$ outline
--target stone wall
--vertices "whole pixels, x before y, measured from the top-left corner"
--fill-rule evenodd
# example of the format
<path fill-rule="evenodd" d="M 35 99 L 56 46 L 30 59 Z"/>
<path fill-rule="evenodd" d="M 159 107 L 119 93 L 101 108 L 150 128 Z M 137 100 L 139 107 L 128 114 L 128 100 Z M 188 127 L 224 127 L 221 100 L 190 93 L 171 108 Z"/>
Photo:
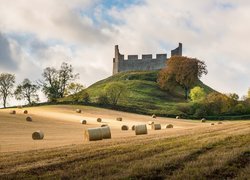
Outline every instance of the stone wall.
<path fill-rule="evenodd" d="M 128 55 L 128 59 L 124 59 L 124 55 L 120 54 L 118 45 L 116 45 L 115 48 L 115 56 L 113 59 L 113 74 L 115 74 L 119 72 L 130 71 L 157 70 L 164 68 L 166 64 L 167 58 L 167 54 L 157 54 L 155 59 L 152 54 L 144 54 L 140 60 L 138 57 L 138 55 Z M 179 47 L 174 50 L 171 51 L 171 55 L 176 55 L 181 54 L 182 56 L 182 45 L 183 44 L 179 43 Z"/>

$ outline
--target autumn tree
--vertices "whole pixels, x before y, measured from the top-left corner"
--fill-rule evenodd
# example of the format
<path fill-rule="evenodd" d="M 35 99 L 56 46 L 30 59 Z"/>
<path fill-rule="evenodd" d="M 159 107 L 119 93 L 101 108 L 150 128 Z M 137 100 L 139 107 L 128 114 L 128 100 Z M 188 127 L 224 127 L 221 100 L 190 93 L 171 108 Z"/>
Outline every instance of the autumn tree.
<path fill-rule="evenodd" d="M 17 100 L 27 99 L 25 100 L 27 100 L 29 105 L 30 105 L 34 102 L 37 102 L 39 99 L 37 92 L 39 90 L 39 86 L 38 85 L 33 83 L 28 79 L 26 79 L 28 78 L 24 79 L 22 83 L 18 85 L 14 93 Z"/>
<path fill-rule="evenodd" d="M 48 67 L 44 69 L 44 71 L 42 75 L 43 76 L 43 80 L 41 81 L 40 82 L 43 91 L 49 100 L 50 101 L 55 101 L 59 98 L 65 97 L 64 96 L 66 91 L 66 87 L 73 81 L 78 77 L 78 74 L 74 74 L 72 65 L 70 65 L 64 62 L 61 66 L 59 70 L 56 69 L 52 67 Z"/>
<path fill-rule="evenodd" d="M 105 91 L 109 101 L 112 105 L 117 105 L 117 104 L 120 99 L 121 98 L 125 96 L 126 94 L 126 86 L 123 84 L 119 82 L 115 82 L 111 83 L 107 85 L 106 84 Z"/>
<path fill-rule="evenodd" d="M 211 114 L 217 115 L 225 113 L 230 111 L 233 107 L 234 106 L 231 99 L 227 96 L 226 95 L 215 92 L 209 93 L 205 100 L 206 108 L 210 113 Z"/>
<path fill-rule="evenodd" d="M 3 104 L 4 108 L 6 108 L 7 98 L 12 95 L 12 91 L 14 87 L 15 81 L 15 76 L 12 74 L 7 73 L 4 73 L 0 74 L 0 98 L 1 96 L 3 100 Z"/>
<path fill-rule="evenodd" d="M 158 83 L 162 89 L 170 90 L 177 86 L 178 85 L 182 87 L 185 93 L 185 99 L 188 99 L 189 90 L 196 84 L 199 79 L 203 74 L 207 74 L 206 64 L 202 61 L 199 60 L 195 58 L 191 58 L 182 56 L 172 56 L 167 62 L 167 64 L 165 68 L 160 71 L 158 78 Z"/>

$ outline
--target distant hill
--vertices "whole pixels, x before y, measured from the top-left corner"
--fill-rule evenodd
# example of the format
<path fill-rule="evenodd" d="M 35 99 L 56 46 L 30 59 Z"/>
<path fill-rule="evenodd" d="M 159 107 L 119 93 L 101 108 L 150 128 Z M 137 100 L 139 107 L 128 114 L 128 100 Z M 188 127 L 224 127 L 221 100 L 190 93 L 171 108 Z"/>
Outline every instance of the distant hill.
<path fill-rule="evenodd" d="M 184 92 L 181 87 L 177 87 L 174 94 L 161 90 L 157 83 L 157 77 L 159 71 L 140 71 L 136 72 L 122 72 L 95 83 L 83 91 L 90 93 L 91 102 L 96 102 L 99 95 L 103 93 L 106 85 L 113 82 L 121 82 L 127 86 L 129 92 L 127 98 L 121 99 L 118 103 L 118 109 L 121 110 L 140 113 L 145 114 L 156 114 L 165 116 L 170 115 L 178 115 L 183 113 L 179 110 L 178 110 L 177 106 L 183 106 L 188 103 L 184 99 Z M 214 90 L 206 85 L 199 81 L 196 85 L 203 87 L 208 94 Z M 63 99 L 63 101 L 72 101 L 72 97 L 70 96 Z M 83 92 L 80 92 L 79 94 L 80 98 Z"/>

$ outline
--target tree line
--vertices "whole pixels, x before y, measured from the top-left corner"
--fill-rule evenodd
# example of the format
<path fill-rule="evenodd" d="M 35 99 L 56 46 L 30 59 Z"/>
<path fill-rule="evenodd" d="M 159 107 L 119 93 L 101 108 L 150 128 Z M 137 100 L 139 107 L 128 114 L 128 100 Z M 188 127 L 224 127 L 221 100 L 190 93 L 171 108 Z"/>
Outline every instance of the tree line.
<path fill-rule="evenodd" d="M 74 94 L 84 89 L 84 86 L 78 83 L 74 82 L 79 76 L 79 74 L 74 74 L 72 65 L 66 64 L 68 63 L 63 62 L 60 68 L 58 69 L 50 67 L 45 68 L 42 74 L 42 79 L 35 82 L 33 82 L 27 78 L 26 78 L 19 84 L 15 87 L 16 78 L 14 74 L 6 73 L 0 73 L 0 97 L 2 100 L 3 107 L 6 108 L 8 98 L 13 96 L 18 100 L 26 100 L 29 106 L 30 105 L 34 104 L 40 101 L 39 100 L 38 91 L 40 90 L 44 93 L 47 98 L 49 102 L 56 102 L 58 98 L 62 98 L 68 95 Z"/>
<path fill-rule="evenodd" d="M 242 100 L 239 100 L 239 97 L 236 93 L 224 94 L 215 91 L 207 93 L 204 88 L 197 86 L 202 75 L 206 75 L 208 73 L 205 62 L 195 58 L 191 58 L 182 56 L 172 56 L 167 62 L 167 66 L 160 71 L 158 78 L 158 83 L 161 89 L 174 93 L 177 86 L 181 87 L 185 94 L 185 98 L 188 103 L 185 107 L 181 105 L 179 108 L 181 112 L 187 115 L 192 115 L 197 118 L 207 116 L 226 115 L 228 114 L 233 115 L 246 114 L 250 114 L 250 88 L 248 91 L 247 96 L 244 96 Z"/>

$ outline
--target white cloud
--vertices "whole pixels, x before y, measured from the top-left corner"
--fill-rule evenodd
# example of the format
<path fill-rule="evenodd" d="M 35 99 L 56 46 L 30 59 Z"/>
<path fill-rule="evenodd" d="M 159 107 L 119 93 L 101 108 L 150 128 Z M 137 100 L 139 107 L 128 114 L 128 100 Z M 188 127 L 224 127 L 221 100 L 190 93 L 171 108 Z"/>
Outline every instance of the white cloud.
<path fill-rule="evenodd" d="M 36 35 L 40 38 L 45 39 L 59 39 L 68 42 L 93 43 L 106 41 L 110 38 L 106 34 L 95 26 L 91 18 L 83 14 L 79 16 L 79 8 L 84 11 L 97 1 L 86 0 L 82 1 L 78 0 L 69 1 L 65 0 L 33 0 L 32 2 L 29 0 L 20 0 L 16 1 L 2 0 L 0 2 L 3 6 L 0 6 L 0 27 L 4 33 L 9 31 L 16 32 L 20 32 L 31 33 Z"/>
<path fill-rule="evenodd" d="M 248 47 L 250 40 L 250 24 L 249 20 L 250 2 L 242 0 L 237 1 L 229 0 L 190 0 L 186 1 L 180 0 L 171 1 L 163 0 L 147 0 L 143 3 L 129 6 L 124 9 L 114 7 L 108 10 L 100 0 L 75 0 L 71 1 L 65 0 L 36 0 L 32 1 L 26 0 L 11 1 L 7 0 L 0 0 L 4 6 L 0 6 L 0 28 L 11 45 L 11 56 L 18 66 L 17 70 L 12 71 L 18 75 L 18 82 L 27 77 L 39 79 L 44 68 L 48 66 L 54 66 L 59 67 L 63 61 L 71 63 L 77 72 L 81 74 L 81 83 L 89 85 L 112 74 L 112 60 L 114 53 L 114 45 L 119 44 L 121 52 L 125 54 L 160 53 L 167 53 L 170 57 L 170 50 L 176 47 L 179 42 L 183 42 L 185 55 L 195 57 L 205 61 L 208 66 L 209 73 L 203 80 L 215 89 L 224 92 L 235 92 L 241 95 L 245 94 L 250 84 L 249 58 L 250 54 Z M 28 37 L 17 39 L 24 34 Z"/>
<path fill-rule="evenodd" d="M 224 92 L 235 92 L 241 95 L 245 94 L 250 84 L 249 78 L 250 74 L 248 70 L 250 66 L 250 52 L 248 48 L 250 40 L 249 34 L 250 30 L 249 14 L 250 8 L 250 4 L 243 1 L 210 0 L 200 1 L 196 0 L 190 1 L 183 1 L 179 0 L 171 1 L 166 1 L 162 0 L 158 1 L 147 0 L 145 6 L 136 6 L 121 12 L 114 12 L 114 14 L 125 22 L 122 26 L 116 26 L 119 32 L 118 43 L 121 44 L 126 53 L 146 52 L 155 51 L 163 48 L 162 45 L 162 40 L 168 48 L 172 47 L 180 41 L 184 43 L 184 54 L 188 56 L 193 56 L 205 60 L 208 66 L 209 74 L 203 80 L 217 90 Z"/>

